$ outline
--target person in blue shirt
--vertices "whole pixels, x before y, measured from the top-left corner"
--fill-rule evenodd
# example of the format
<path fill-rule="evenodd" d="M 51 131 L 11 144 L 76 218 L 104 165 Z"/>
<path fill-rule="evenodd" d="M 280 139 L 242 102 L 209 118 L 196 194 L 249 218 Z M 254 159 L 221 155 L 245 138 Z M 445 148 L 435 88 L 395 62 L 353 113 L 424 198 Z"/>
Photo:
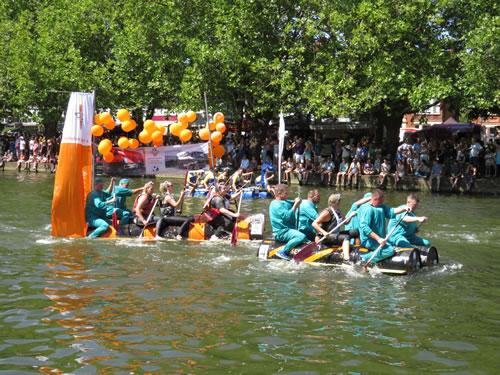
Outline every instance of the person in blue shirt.
<path fill-rule="evenodd" d="M 369 202 L 371 198 L 372 193 L 370 192 L 364 195 L 361 199 L 353 203 L 349 211 L 347 212 L 346 217 L 353 215 L 353 213 L 358 211 L 361 206 L 362 205 Z M 357 215 L 352 217 L 352 218 L 345 226 L 345 230 L 352 231 L 350 230 L 355 230 L 359 231 L 360 224 L 359 215 Z M 358 237 L 352 236 L 350 240 L 350 244 L 352 245 L 356 244 L 357 245 L 361 244 L 358 233 Z"/>
<path fill-rule="evenodd" d="M 413 245 L 424 246 L 429 246 L 430 242 L 427 240 L 420 237 L 416 236 L 417 230 L 417 223 L 421 223 L 426 222 L 428 218 L 425 216 L 416 216 L 415 211 L 419 203 L 419 197 L 413 193 L 408 195 L 407 200 L 407 204 L 399 207 L 402 208 L 411 208 L 411 212 L 406 215 L 399 225 L 394 231 L 388 241 L 391 245 L 401 247 L 408 248 Z M 400 213 L 389 221 L 387 230 L 390 232 L 404 213 Z"/>
<path fill-rule="evenodd" d="M 393 255 L 395 251 L 393 247 L 387 243 L 386 236 L 386 218 L 393 219 L 395 215 L 405 211 L 407 206 L 392 208 L 384 205 L 385 195 L 383 191 L 377 189 L 372 192 L 371 201 L 359 207 L 358 214 L 360 222 L 360 238 L 363 246 L 373 251 L 363 254 L 359 254 L 366 263 L 374 254 L 374 250 L 379 249 L 372 262 L 375 263 Z"/>
<path fill-rule="evenodd" d="M 296 211 L 302 200 L 298 197 L 293 201 L 287 200 L 289 191 L 287 185 L 279 184 L 275 188 L 276 199 L 272 201 L 269 208 L 270 220 L 272 227 L 274 236 L 277 241 L 286 243 L 283 248 L 279 250 L 276 254 L 278 257 L 289 260 L 290 258 L 289 252 L 303 242 L 307 241 L 307 238 L 305 234 L 296 229 Z"/>
<path fill-rule="evenodd" d="M 320 196 L 319 191 L 315 189 L 316 190 L 310 190 L 308 193 L 307 199 L 302 201 L 300 205 L 299 214 L 299 223 L 298 230 L 306 235 L 307 239 L 314 242 L 316 233 L 312 225 L 313 221 L 318 217 L 317 205 L 320 201 Z"/>
<path fill-rule="evenodd" d="M 106 211 L 106 216 L 109 220 L 113 217 L 113 213 L 116 212 L 116 216 L 120 221 L 120 225 L 128 224 L 132 215 L 132 211 L 126 208 L 126 198 L 142 191 L 143 187 L 131 190 L 129 187 L 129 179 L 121 179 L 118 186 L 114 186 L 113 189 L 106 191 L 112 195 L 110 196 L 116 197 L 116 204 L 108 205 Z M 114 185 L 115 179 L 114 176 L 111 180 L 112 184 Z"/>
<path fill-rule="evenodd" d="M 112 224 L 111 220 L 107 219 L 106 215 L 108 206 L 116 202 L 116 197 L 114 197 L 107 191 L 103 190 L 104 183 L 101 178 L 97 178 L 94 183 L 94 189 L 87 195 L 85 210 L 85 217 L 89 228 L 95 228 L 95 230 L 86 237 L 93 238 L 98 237 L 105 233 Z"/>

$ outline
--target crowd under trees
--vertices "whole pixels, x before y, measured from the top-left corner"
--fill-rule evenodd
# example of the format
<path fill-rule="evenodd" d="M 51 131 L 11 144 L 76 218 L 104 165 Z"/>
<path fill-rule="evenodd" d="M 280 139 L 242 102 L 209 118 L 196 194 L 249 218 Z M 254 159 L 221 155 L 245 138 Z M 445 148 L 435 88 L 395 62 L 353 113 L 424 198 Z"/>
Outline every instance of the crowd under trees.
<path fill-rule="evenodd" d="M 37 120 L 43 124 L 47 136 L 53 135 L 65 109 L 68 97 L 56 91 L 96 91 L 97 108 L 129 108 L 137 120 L 151 117 L 155 109 L 184 110 L 204 110 L 203 93 L 207 93 L 210 112 L 223 111 L 239 125 L 244 117 L 253 128 L 264 133 L 270 120 L 277 118 L 279 112 L 326 117 L 346 117 L 377 122 L 378 137 L 396 145 L 403 114 L 422 111 L 434 100 L 448 101 L 462 116 L 473 118 L 490 112 L 499 113 L 500 20 L 498 1 L 490 0 L 192 0 L 3 0 L 0 4 L 0 119 L 9 115 L 21 117 L 31 108 L 38 108 Z"/>

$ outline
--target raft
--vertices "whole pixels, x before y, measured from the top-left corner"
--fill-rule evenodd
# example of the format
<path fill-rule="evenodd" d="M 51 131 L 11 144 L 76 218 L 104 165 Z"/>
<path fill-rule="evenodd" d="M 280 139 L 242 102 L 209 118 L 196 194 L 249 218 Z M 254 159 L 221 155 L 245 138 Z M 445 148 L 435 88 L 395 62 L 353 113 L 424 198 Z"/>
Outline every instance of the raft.
<path fill-rule="evenodd" d="M 395 248 L 396 253 L 392 256 L 374 264 L 370 264 L 368 268 L 377 267 L 379 271 L 387 274 L 396 275 L 408 275 L 413 273 L 424 267 L 433 266 L 439 263 L 438 253 L 436 248 L 432 246 L 416 246 L 411 248 Z M 333 247 L 320 243 L 310 256 L 303 261 L 306 263 L 318 266 L 338 266 L 340 267 L 344 265 L 342 247 Z M 259 258 L 264 260 L 273 259 L 283 259 L 276 256 L 277 251 L 284 247 L 284 243 L 271 240 L 263 240 L 260 245 L 257 254 Z M 359 255 L 372 251 L 358 245 L 352 245 L 350 251 L 350 257 L 353 264 L 362 266 L 365 262 Z M 308 244 L 304 244 L 297 248 L 292 250 L 290 255 L 292 256 Z"/>
<path fill-rule="evenodd" d="M 237 239 L 244 241 L 262 241 L 265 234 L 265 216 L 262 214 L 248 214 L 241 215 L 237 223 Z M 127 238 L 138 238 L 143 233 L 142 239 L 149 239 L 156 238 L 156 224 L 149 225 L 144 231 L 142 227 L 132 223 L 127 225 L 119 226 L 116 231 L 112 226 L 100 237 L 111 239 L 118 238 L 122 239 Z M 209 240 L 213 233 L 211 226 L 208 225 L 204 214 L 194 215 L 194 221 L 190 224 L 187 240 L 202 241 Z M 178 227 L 173 226 L 168 228 L 161 234 L 161 238 L 168 239 L 172 239 L 176 237 Z M 229 238 L 232 234 L 228 234 Z"/>

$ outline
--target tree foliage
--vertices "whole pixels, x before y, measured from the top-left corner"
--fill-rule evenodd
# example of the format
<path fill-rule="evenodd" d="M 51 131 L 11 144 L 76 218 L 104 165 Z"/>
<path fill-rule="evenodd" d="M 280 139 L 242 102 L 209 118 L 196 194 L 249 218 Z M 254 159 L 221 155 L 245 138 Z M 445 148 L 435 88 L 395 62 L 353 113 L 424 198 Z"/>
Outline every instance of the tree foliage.
<path fill-rule="evenodd" d="M 0 117 L 11 112 L 20 114 L 37 107 L 42 123 L 52 133 L 64 110 L 67 96 L 53 91 L 96 91 L 98 108 L 126 107 L 133 110 L 139 120 L 161 107 L 176 111 L 187 109 L 203 109 L 203 93 L 207 92 L 211 111 L 222 110 L 240 123 L 244 117 L 264 132 L 268 123 L 279 111 L 320 116 L 349 116 L 353 118 L 375 120 L 380 130 L 385 129 L 386 139 L 394 139 L 404 113 L 423 110 L 433 100 L 448 100 L 463 111 L 476 112 L 499 111 L 498 71 L 500 23 L 497 2 L 490 0 L 417 0 L 406 2 L 395 0 L 221 0 L 205 1 L 155 0 L 147 2 L 140 0 L 4 0 L 0 5 Z"/>

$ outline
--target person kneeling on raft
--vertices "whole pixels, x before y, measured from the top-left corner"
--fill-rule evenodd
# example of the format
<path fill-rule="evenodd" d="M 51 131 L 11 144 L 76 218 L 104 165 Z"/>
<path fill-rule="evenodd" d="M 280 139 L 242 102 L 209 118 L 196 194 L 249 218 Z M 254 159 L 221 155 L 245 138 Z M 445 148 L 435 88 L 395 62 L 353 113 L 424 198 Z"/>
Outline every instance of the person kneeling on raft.
<path fill-rule="evenodd" d="M 158 227 L 157 236 L 163 236 L 164 229 L 168 226 L 174 226 L 179 227 L 176 236 L 177 241 L 189 236 L 188 235 L 189 227 L 190 223 L 194 221 L 194 216 L 181 216 L 177 215 L 177 210 L 181 208 L 187 191 L 183 190 L 178 200 L 174 200 L 173 192 L 174 188 L 172 182 L 166 181 L 160 184 L 160 199 L 159 201 L 161 217 Z"/>
<path fill-rule="evenodd" d="M 109 192 L 103 190 L 104 183 L 101 178 L 97 178 L 94 183 L 94 190 L 89 193 L 86 200 L 85 213 L 85 217 L 89 228 L 95 228 L 95 230 L 86 237 L 93 238 L 98 237 L 105 233 L 112 224 L 111 220 L 106 218 L 106 212 L 108 205 L 111 205 L 116 202 L 116 198 L 113 198 Z"/>
<path fill-rule="evenodd" d="M 400 224 L 394 231 L 388 241 L 391 245 L 400 247 L 409 248 L 413 245 L 422 246 L 429 246 L 430 242 L 427 240 L 420 237 L 416 236 L 417 228 L 417 222 L 421 223 L 426 222 L 428 218 L 425 216 L 418 217 L 414 212 L 418 206 L 419 202 L 419 199 L 417 195 L 412 193 L 407 196 L 407 204 L 399 207 L 404 208 L 408 207 L 412 210 L 405 217 Z M 388 231 L 391 231 L 392 229 L 399 220 L 403 214 L 398 214 L 395 218 L 391 219 L 388 224 Z"/>
<path fill-rule="evenodd" d="M 289 252 L 303 242 L 308 242 L 307 238 L 305 234 L 296 229 L 297 222 L 296 217 L 296 211 L 302 200 L 298 197 L 293 201 L 287 200 L 289 192 L 288 186 L 279 183 L 275 188 L 276 199 L 272 201 L 269 208 L 270 220 L 272 227 L 275 240 L 286 243 L 282 249 L 276 252 L 277 256 L 283 259 L 290 259 Z"/>
<path fill-rule="evenodd" d="M 301 201 L 298 212 L 298 230 L 306 235 L 307 239 L 311 241 L 315 241 L 316 231 L 312 225 L 313 221 L 318 217 L 318 211 L 316 206 L 320 201 L 320 194 L 318 190 L 314 189 L 309 191 L 306 199 Z"/>
<path fill-rule="evenodd" d="M 397 208 L 392 208 L 384 205 L 385 195 L 383 191 L 377 189 L 372 192 L 371 200 L 359 208 L 358 213 L 360 220 L 360 236 L 362 245 L 368 249 L 373 250 L 365 254 L 360 254 L 361 258 L 367 262 L 371 259 L 374 250 L 379 249 L 372 261 L 374 263 L 378 262 L 390 256 L 394 255 L 395 251 L 393 247 L 386 242 L 386 218 L 392 219 L 398 214 L 407 210 L 406 206 Z"/>
<path fill-rule="evenodd" d="M 242 194 L 242 190 L 230 196 L 229 194 L 230 186 L 221 182 L 219 182 L 215 193 L 205 205 L 207 209 L 204 214 L 208 221 L 209 226 L 211 227 L 214 233 L 211 237 L 211 239 L 216 240 L 220 238 L 224 232 L 232 233 L 236 221 L 241 215 L 230 210 L 229 209 L 229 205 L 231 201 L 235 201 Z"/>
<path fill-rule="evenodd" d="M 126 198 L 142 191 L 144 188 L 130 189 L 129 186 L 129 179 L 121 179 L 118 186 L 115 186 L 114 189 L 108 188 L 108 192 L 113 195 L 116 199 L 116 205 L 107 205 L 107 213 L 106 215 L 108 219 L 113 218 L 113 214 L 116 213 L 116 217 L 120 220 L 120 225 L 124 225 L 128 224 L 132 215 L 132 211 L 126 208 Z M 114 176 L 111 180 L 111 185 L 113 185 L 115 181 Z"/>
<path fill-rule="evenodd" d="M 132 210 L 136 215 L 133 220 L 135 224 L 142 227 L 156 222 L 156 233 L 158 233 L 158 225 L 161 218 L 160 216 L 155 216 L 153 211 L 156 205 L 156 200 L 153 196 L 154 188 L 154 182 L 150 181 L 144 185 L 143 192 L 137 196 Z"/>
<path fill-rule="evenodd" d="M 317 231 L 318 235 L 316 241 L 320 240 L 319 236 L 320 232 L 324 236 L 329 236 L 325 239 L 324 244 L 330 246 L 338 246 L 342 245 L 343 251 L 343 257 L 344 261 L 350 260 L 350 240 L 359 237 L 359 231 L 355 229 L 341 231 L 339 226 L 333 233 L 328 233 L 335 228 L 345 219 L 340 209 L 341 195 L 339 194 L 331 194 L 328 199 L 328 207 L 322 210 L 316 219 L 312 223 L 313 228 Z M 343 224 L 347 224 L 357 215 L 357 211 L 353 211 L 350 218 Z"/>

